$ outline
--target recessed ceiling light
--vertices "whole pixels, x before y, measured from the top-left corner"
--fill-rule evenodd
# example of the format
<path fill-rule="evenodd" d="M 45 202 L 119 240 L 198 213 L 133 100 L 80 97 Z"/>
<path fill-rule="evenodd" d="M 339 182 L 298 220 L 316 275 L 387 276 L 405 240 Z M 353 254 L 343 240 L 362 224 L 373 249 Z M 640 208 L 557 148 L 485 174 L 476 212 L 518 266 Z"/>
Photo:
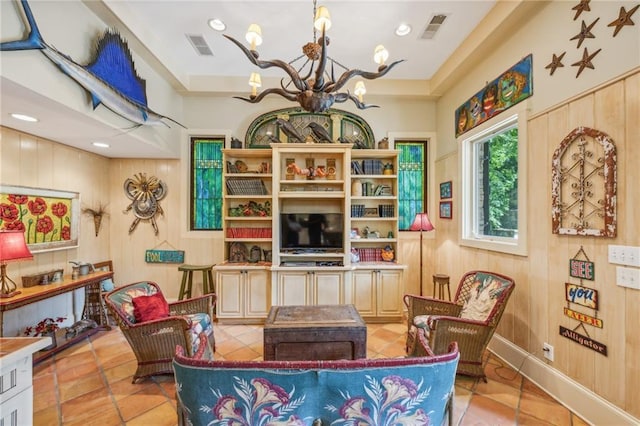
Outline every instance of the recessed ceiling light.
<path fill-rule="evenodd" d="M 93 142 L 92 145 L 101 148 L 109 148 L 110 146 L 109 144 L 102 142 Z"/>
<path fill-rule="evenodd" d="M 399 36 L 404 36 L 408 35 L 411 31 L 412 30 L 411 26 L 405 23 L 401 23 L 396 29 L 395 34 Z"/>
<path fill-rule="evenodd" d="M 11 113 L 10 115 L 14 118 L 20 120 L 30 122 L 37 122 L 40 121 L 36 118 L 28 115 L 16 113 Z"/>
<path fill-rule="evenodd" d="M 208 25 L 213 29 L 217 31 L 223 31 L 227 28 L 226 27 L 225 23 L 221 20 L 216 18 L 217 19 L 211 19 L 208 21 Z"/>

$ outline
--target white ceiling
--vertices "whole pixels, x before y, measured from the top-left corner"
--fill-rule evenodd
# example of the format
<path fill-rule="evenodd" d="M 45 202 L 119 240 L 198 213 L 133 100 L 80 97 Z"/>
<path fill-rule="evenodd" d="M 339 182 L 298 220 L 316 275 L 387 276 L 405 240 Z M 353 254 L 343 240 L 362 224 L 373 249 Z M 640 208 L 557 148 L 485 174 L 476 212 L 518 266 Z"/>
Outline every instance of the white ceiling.
<path fill-rule="evenodd" d="M 109 26 L 118 28 L 138 54 L 166 75 L 177 90 L 186 93 L 203 91 L 202 86 L 192 87 L 195 76 L 199 82 L 225 77 L 247 78 L 256 69 L 236 46 L 221 35 L 226 34 L 244 42 L 244 34 L 251 22 L 261 24 L 264 43 L 257 48 L 261 59 L 280 59 L 289 61 L 300 55 L 302 45 L 313 39 L 313 0 L 290 0 L 286 1 L 256 0 L 252 1 L 226 0 L 195 1 L 187 0 L 84 0 L 85 4 Z M 372 61 L 375 45 L 382 44 L 390 51 L 390 61 L 406 59 L 383 78 L 429 80 L 495 4 L 494 0 L 441 1 L 421 0 L 373 0 L 320 0 L 319 4 L 329 8 L 333 25 L 328 34 L 330 38 L 329 55 L 347 67 L 375 72 L 377 65 Z M 82 149 L 92 150 L 85 141 L 97 134 L 113 134 L 115 129 L 105 127 L 102 120 L 66 109 L 54 101 L 43 98 L 3 78 L 0 82 L 2 86 L 2 125 L 75 146 L 82 142 Z M 140 141 L 133 130 L 120 136 L 131 141 L 118 150 L 94 151 L 110 157 L 162 157 L 167 155 Z M 420 39 L 430 19 L 438 13 L 448 17 L 432 40 Z M 186 34 L 202 35 L 213 52 L 213 56 L 199 56 L 187 39 Z M 26 112 L 31 111 L 42 120 L 37 126 L 21 124 L 6 115 L 18 109 Z M 228 27 L 222 34 L 207 27 L 209 18 L 221 18 Z M 412 25 L 413 31 L 406 37 L 395 36 L 394 29 L 401 23 Z M 278 69 L 260 70 L 263 76 L 284 76 Z M 47 41 L 63 52 L 65 48 L 54 40 Z M 60 123 L 74 124 L 63 127 Z"/>

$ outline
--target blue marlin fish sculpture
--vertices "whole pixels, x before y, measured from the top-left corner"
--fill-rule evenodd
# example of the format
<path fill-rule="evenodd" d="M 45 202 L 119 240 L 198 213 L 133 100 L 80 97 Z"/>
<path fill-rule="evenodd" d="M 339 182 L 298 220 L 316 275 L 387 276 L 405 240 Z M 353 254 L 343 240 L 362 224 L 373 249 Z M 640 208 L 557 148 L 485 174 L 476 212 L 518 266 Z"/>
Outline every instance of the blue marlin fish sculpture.
<path fill-rule="evenodd" d="M 67 75 L 74 80 L 90 94 L 94 110 L 101 104 L 122 117 L 136 124 L 135 128 L 144 125 L 163 125 L 171 127 L 162 120 L 168 120 L 184 127 L 183 125 L 168 117 L 159 114 L 148 108 L 146 94 L 145 81 L 137 75 L 131 54 L 126 43 L 117 32 L 108 29 L 98 43 L 94 60 L 86 66 L 80 65 L 67 56 L 45 42 L 41 35 L 29 6 L 26 0 L 21 1 L 30 29 L 30 33 L 26 39 L 0 43 L 0 51 L 23 50 L 29 50 L 38 49 Z"/>

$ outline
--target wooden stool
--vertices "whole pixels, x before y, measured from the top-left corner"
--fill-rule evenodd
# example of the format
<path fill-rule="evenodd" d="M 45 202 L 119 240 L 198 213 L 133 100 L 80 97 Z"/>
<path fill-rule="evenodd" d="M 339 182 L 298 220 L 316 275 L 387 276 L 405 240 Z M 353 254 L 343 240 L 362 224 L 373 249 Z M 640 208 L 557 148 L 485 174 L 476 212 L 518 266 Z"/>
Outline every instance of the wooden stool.
<path fill-rule="evenodd" d="M 192 289 L 193 271 L 202 271 L 203 275 L 203 294 L 207 294 L 213 292 L 213 280 L 212 269 L 214 265 L 189 265 L 185 264 L 178 267 L 178 270 L 183 272 L 183 275 L 178 300 L 188 299 L 192 297 Z"/>
<path fill-rule="evenodd" d="M 451 301 L 450 286 L 450 280 L 448 275 L 440 274 L 433 274 L 433 297 L 436 298 L 436 285 L 438 285 L 438 298 L 444 301 L 444 287 L 446 284 L 448 296 L 448 300 Z"/>

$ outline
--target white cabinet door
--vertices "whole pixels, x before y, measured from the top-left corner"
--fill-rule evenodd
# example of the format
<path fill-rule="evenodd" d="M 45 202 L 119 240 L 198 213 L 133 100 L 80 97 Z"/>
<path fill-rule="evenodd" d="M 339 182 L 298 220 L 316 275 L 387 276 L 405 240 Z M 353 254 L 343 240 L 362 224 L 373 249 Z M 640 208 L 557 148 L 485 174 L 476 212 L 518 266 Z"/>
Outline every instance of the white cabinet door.
<path fill-rule="evenodd" d="M 357 270 L 352 272 L 352 300 L 354 305 L 362 316 L 376 316 L 376 289 L 374 277 L 374 271 L 368 270 Z"/>
<path fill-rule="evenodd" d="M 216 271 L 216 293 L 217 297 L 216 306 L 216 314 L 218 318 L 242 318 L 244 313 L 242 308 L 243 304 L 242 296 L 244 275 L 241 270 L 226 270 L 222 271 Z"/>
<path fill-rule="evenodd" d="M 244 285 L 246 290 L 245 296 L 246 300 L 245 309 L 245 317 L 251 317 L 266 318 L 270 307 L 270 285 L 269 281 L 270 273 L 266 270 L 249 270 L 245 272 L 245 281 Z"/>
<path fill-rule="evenodd" d="M 377 290 L 377 307 L 376 314 L 381 317 L 392 316 L 394 317 L 402 315 L 402 284 L 401 280 L 402 276 L 402 271 L 392 270 L 380 270 L 376 272 Z"/>
<path fill-rule="evenodd" d="M 313 304 L 323 305 L 344 304 L 344 273 L 340 271 L 314 271 L 312 273 L 314 292 Z"/>
<path fill-rule="evenodd" d="M 311 298 L 309 291 L 310 272 L 304 271 L 288 271 L 278 273 L 278 289 L 277 304 L 282 306 L 295 305 L 305 305 L 310 304 Z"/>

